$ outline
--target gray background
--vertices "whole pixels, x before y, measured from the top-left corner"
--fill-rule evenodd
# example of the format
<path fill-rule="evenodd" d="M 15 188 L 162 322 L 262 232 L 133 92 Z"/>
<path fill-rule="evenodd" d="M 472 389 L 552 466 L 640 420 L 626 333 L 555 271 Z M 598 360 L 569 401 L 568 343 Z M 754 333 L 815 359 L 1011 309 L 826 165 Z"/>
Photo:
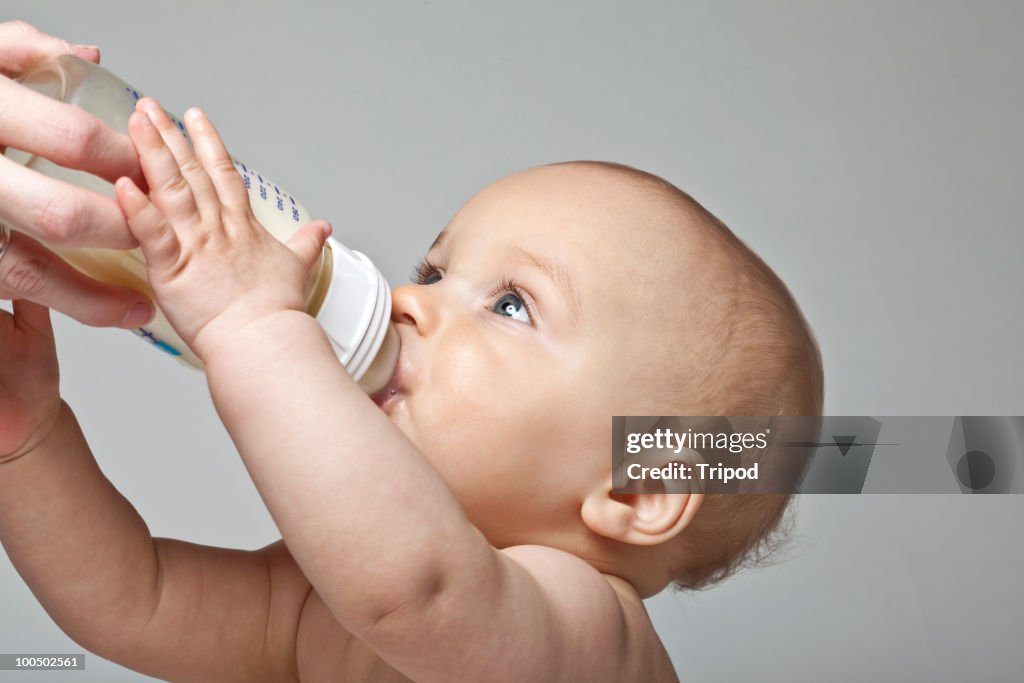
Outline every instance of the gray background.
<path fill-rule="evenodd" d="M 103 47 L 103 63 L 174 112 L 199 104 L 213 116 L 234 153 L 291 191 L 316 215 L 331 219 L 341 240 L 372 255 L 393 284 L 400 283 L 446 221 L 473 192 L 505 174 L 545 162 L 580 158 L 613 159 L 658 173 L 692 193 L 766 259 L 788 283 L 818 334 L 827 370 L 826 413 L 881 415 L 1024 414 L 1022 184 L 1024 180 L 1022 3 L 954 2 L 521 2 L 243 3 L 7 2 L 3 14 L 28 20 L 53 34 Z M 787 561 L 694 596 L 663 594 L 648 602 L 654 620 L 683 680 L 1020 680 L 1024 673 L 1020 631 L 1024 497 L 892 496 L 802 498 Z M 140 511 L 155 535 L 251 549 L 277 539 L 275 528 L 214 413 L 201 375 L 183 369 L 123 331 L 91 329 L 57 315 L 64 395 L 78 413 L 103 470 Z M 80 652 L 52 623 L 9 564 L 0 556 L 0 652 Z M 85 673 L 0 674 L 0 680 L 142 680 L 137 674 L 91 657 Z"/>

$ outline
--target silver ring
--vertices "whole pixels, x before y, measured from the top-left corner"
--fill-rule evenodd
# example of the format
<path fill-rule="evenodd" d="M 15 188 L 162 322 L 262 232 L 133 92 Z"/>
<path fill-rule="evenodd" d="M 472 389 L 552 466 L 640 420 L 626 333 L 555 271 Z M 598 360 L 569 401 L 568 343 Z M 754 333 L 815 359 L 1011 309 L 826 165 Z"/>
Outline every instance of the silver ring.
<path fill-rule="evenodd" d="M 0 223 L 0 261 L 2 261 L 3 257 L 9 250 L 9 246 L 11 239 L 11 229 L 3 223 Z"/>

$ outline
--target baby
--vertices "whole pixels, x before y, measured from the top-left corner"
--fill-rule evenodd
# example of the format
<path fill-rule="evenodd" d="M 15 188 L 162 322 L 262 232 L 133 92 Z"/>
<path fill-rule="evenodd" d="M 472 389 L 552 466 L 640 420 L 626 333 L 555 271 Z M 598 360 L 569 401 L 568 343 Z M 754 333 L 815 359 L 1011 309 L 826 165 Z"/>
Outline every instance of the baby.
<path fill-rule="evenodd" d="M 0 323 L 0 537 L 11 560 L 55 622 L 82 647 L 132 669 L 172 681 L 675 681 L 674 670 L 641 602 L 670 585 L 699 589 L 729 574 L 762 549 L 785 509 L 787 495 L 613 493 L 610 452 L 612 415 L 818 415 L 822 404 L 822 371 L 817 345 L 791 295 L 768 267 L 693 199 L 655 176 L 617 164 L 578 162 L 540 167 L 502 179 L 474 196 L 440 233 L 417 270 L 416 282 L 393 291 L 393 317 L 402 345 L 391 385 L 370 400 L 342 368 L 322 330 L 304 310 L 308 273 L 331 229 L 325 222 L 310 223 L 282 245 L 250 213 L 246 190 L 211 122 L 196 108 L 184 116 L 194 151 L 152 99 L 142 99 L 128 126 L 152 194 L 148 197 L 126 177 L 116 183 L 118 201 L 146 257 L 157 301 L 181 336 L 205 363 L 213 402 L 284 539 L 254 552 L 210 547 L 151 536 L 143 520 L 99 470 L 69 407 L 61 401 L 49 310 L 21 299 Z"/>

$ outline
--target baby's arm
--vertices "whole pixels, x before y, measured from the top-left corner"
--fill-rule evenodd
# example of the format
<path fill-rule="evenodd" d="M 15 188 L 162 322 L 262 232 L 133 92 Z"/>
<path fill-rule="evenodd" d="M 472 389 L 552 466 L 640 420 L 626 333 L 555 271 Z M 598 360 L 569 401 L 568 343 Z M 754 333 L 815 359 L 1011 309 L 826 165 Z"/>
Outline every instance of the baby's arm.
<path fill-rule="evenodd" d="M 295 625 L 309 587 L 280 544 L 254 552 L 206 547 L 168 539 L 153 539 L 144 521 L 99 469 L 70 408 L 58 398 L 56 354 L 47 309 L 23 300 L 14 302 L 14 315 L 0 310 L 0 541 L 10 560 L 53 620 L 82 647 L 133 669 L 170 680 L 277 681 L 293 678 Z"/>
<path fill-rule="evenodd" d="M 319 325 L 304 311 L 309 270 L 320 253 L 327 231 L 321 223 L 308 224 L 282 246 L 253 218 L 243 183 L 209 120 L 199 110 L 186 111 L 185 124 L 195 146 L 192 150 L 152 99 L 142 99 L 128 125 L 152 194 L 148 199 L 126 177 L 117 182 L 118 200 L 144 253 L 157 300 L 182 338 L 203 359 L 216 408 L 296 562 L 338 622 L 405 675 L 417 681 L 490 680 L 620 680 L 631 617 L 608 580 L 580 559 L 559 551 L 534 546 L 497 552 L 467 518 L 442 477 L 345 372 Z"/>
<path fill-rule="evenodd" d="M 630 661 L 626 633 L 642 616 L 628 613 L 607 579 L 578 558 L 554 549 L 528 545 L 496 551 L 465 516 L 456 498 L 434 468 L 345 373 L 315 321 L 299 312 L 284 312 L 250 325 L 205 355 L 210 389 L 219 412 L 299 566 L 340 623 L 371 646 L 386 661 L 416 681 L 487 680 L 491 681 L 626 680 L 618 671 Z"/>
<path fill-rule="evenodd" d="M 9 558 L 48 613 L 61 628 L 84 647 L 101 654 L 114 653 L 119 646 L 132 640 L 154 605 L 157 561 L 149 531 L 140 516 L 100 472 L 69 407 L 61 402 L 56 421 L 45 440 L 17 459 L 0 463 L 0 539 Z"/>

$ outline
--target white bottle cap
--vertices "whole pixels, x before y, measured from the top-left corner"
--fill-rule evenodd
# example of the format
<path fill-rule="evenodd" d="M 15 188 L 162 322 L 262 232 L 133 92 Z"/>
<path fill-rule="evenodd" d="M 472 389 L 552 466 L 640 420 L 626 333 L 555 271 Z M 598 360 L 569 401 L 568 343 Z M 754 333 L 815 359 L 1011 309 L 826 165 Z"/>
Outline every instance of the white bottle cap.
<path fill-rule="evenodd" d="M 327 239 L 333 259 L 331 282 L 316 319 L 327 334 L 338 357 L 355 381 L 359 381 L 373 362 L 385 338 L 390 321 L 391 307 L 391 295 L 389 285 L 379 271 L 365 255 L 346 247 L 332 237 Z"/>

